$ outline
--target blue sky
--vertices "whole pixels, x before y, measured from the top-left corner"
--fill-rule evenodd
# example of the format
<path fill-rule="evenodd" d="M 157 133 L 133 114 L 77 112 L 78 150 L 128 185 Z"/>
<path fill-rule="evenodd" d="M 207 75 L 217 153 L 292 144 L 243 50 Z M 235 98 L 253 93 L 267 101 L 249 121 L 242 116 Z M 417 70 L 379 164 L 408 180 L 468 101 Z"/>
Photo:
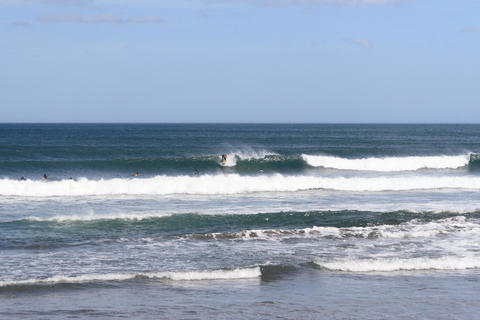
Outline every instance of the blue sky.
<path fill-rule="evenodd" d="M 179 0 L 0 0 L 0 122 L 434 122 L 480 122 L 480 0 Z"/>

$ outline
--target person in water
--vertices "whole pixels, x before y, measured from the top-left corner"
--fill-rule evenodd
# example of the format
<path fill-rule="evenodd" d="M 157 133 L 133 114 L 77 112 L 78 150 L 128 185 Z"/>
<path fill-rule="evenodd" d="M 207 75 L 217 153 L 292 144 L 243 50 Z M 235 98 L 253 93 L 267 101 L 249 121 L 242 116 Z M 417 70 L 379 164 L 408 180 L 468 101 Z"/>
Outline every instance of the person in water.
<path fill-rule="evenodd" d="M 20 179 L 20 181 L 26 181 L 26 179 L 22 176 Z"/>
<path fill-rule="evenodd" d="M 139 176 L 139 173 L 137 171 L 136 173 L 131 176 Z"/>
<path fill-rule="evenodd" d="M 227 160 L 227 155 L 226 154 L 222 154 L 222 162 L 226 162 Z"/>
<path fill-rule="evenodd" d="M 198 175 L 199 173 L 199 172 L 196 168 L 193 173 L 194 175 Z"/>
<path fill-rule="evenodd" d="M 45 174 L 43 175 L 44 179 L 48 179 L 48 176 Z"/>

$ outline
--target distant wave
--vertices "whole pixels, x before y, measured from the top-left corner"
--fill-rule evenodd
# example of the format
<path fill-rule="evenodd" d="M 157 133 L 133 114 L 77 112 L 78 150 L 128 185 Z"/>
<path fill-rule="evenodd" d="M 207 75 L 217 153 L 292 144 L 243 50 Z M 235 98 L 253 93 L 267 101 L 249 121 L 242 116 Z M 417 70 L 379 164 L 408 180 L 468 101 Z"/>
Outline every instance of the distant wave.
<path fill-rule="evenodd" d="M 447 256 L 448 257 L 434 258 L 376 258 L 354 259 L 347 259 L 335 261 L 324 261 L 318 260 L 313 263 L 324 269 L 339 271 L 358 272 L 387 272 L 398 271 L 429 270 L 460 270 L 480 268 L 480 259 L 477 257 L 469 257 Z"/>
<path fill-rule="evenodd" d="M 215 270 L 193 271 L 165 272 L 155 272 L 123 273 L 93 274 L 87 274 L 75 276 L 56 276 L 45 278 L 41 278 L 18 280 L 10 280 L 0 281 L 0 287 L 27 285 L 33 285 L 69 283 L 83 283 L 105 281 L 124 281 L 139 278 L 166 279 L 176 281 L 188 281 L 211 280 L 223 280 L 257 278 L 261 276 L 261 269 L 257 265 L 256 267 L 232 269 L 233 270 Z"/>
<path fill-rule="evenodd" d="M 79 157 L 75 159 L 51 158 L 19 160 L 0 159 L 0 168 L 5 172 L 13 172 L 17 174 L 25 175 L 32 172 L 37 172 L 42 173 L 50 169 L 54 169 L 63 172 L 75 172 L 79 170 L 90 170 L 97 171 L 131 173 L 138 172 L 145 174 L 159 172 L 181 172 L 190 173 L 196 169 L 202 172 L 218 170 L 221 162 L 221 154 L 199 154 L 201 155 L 167 156 L 144 157 L 98 158 L 85 158 Z M 286 167 L 288 168 L 293 165 L 293 170 L 305 164 L 298 156 L 293 159 L 285 158 L 274 152 L 261 149 L 257 150 L 250 148 L 230 150 L 229 152 L 222 152 L 227 155 L 227 160 L 226 167 L 234 167 L 241 163 L 241 171 L 247 171 L 249 170 L 258 171 L 258 166 L 270 165 L 274 171 L 278 167 L 282 168 Z"/>
<path fill-rule="evenodd" d="M 293 176 L 279 174 L 271 175 L 243 176 L 236 174 L 217 174 L 218 175 L 184 176 L 158 176 L 151 178 L 125 179 L 109 179 L 91 180 L 84 178 L 77 180 L 46 181 L 38 180 L 19 181 L 8 179 L 0 179 L 0 195 L 19 196 L 75 196 L 98 195 L 118 195 L 122 194 L 139 195 L 154 195 L 187 194 L 210 195 L 235 194 L 255 192 L 276 192 L 297 191 L 315 189 L 325 189 L 345 191 L 395 191 L 425 189 L 441 189 L 445 188 L 458 189 L 480 189 L 480 176 L 429 176 L 423 175 L 407 177 L 403 176 L 389 177 L 385 176 L 377 177 L 343 177 Z"/>
<path fill-rule="evenodd" d="M 30 216 L 25 219 L 33 222 L 56 222 L 77 221 L 81 221 L 88 222 L 86 221 L 109 220 L 142 220 L 158 218 L 163 218 L 172 216 L 172 213 L 135 213 L 129 212 L 121 213 L 105 214 L 93 213 L 83 214 L 57 215 L 49 217 Z"/>
<path fill-rule="evenodd" d="M 311 167 L 320 167 L 344 170 L 369 171 L 394 172 L 403 171 L 413 171 L 421 169 L 455 169 L 467 166 L 470 159 L 468 154 L 451 156 L 444 155 L 436 156 L 419 156 L 397 157 L 389 157 L 377 158 L 373 157 L 367 158 L 352 159 L 323 155 L 311 155 L 303 154 L 302 157 Z"/>

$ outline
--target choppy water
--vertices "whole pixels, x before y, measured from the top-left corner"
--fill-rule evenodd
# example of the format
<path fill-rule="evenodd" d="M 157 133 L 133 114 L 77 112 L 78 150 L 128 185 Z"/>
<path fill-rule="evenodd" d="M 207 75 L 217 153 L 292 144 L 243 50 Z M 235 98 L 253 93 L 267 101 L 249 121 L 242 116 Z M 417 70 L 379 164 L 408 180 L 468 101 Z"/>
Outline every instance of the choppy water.
<path fill-rule="evenodd" d="M 480 308 L 477 297 L 480 287 L 480 164 L 469 156 L 480 151 L 480 125 L 294 125 L 90 124 L 1 124 L 0 129 L 0 318 L 13 319 L 38 318 L 175 318 L 196 319 L 225 318 L 348 319 L 357 318 L 380 319 L 474 319 Z M 227 154 L 227 165 L 221 166 L 221 154 Z"/>

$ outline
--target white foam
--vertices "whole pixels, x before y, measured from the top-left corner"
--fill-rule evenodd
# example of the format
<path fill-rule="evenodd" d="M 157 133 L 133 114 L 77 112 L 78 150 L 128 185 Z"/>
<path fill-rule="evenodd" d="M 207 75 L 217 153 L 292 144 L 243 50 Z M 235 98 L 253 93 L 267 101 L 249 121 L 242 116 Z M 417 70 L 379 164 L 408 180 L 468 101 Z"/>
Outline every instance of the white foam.
<path fill-rule="evenodd" d="M 419 156 L 399 157 L 369 158 L 351 159 L 322 155 L 311 155 L 303 154 L 302 157 L 310 166 L 346 170 L 369 171 L 397 172 L 400 171 L 413 171 L 425 168 L 436 169 L 455 169 L 468 165 L 470 156 L 468 154 L 451 156 L 444 155 L 436 156 Z"/>
<path fill-rule="evenodd" d="M 133 279 L 139 277 L 144 277 L 154 279 L 167 279 L 175 281 L 188 281 L 211 280 L 231 280 L 240 279 L 257 278 L 261 276 L 261 272 L 259 267 L 253 267 L 249 268 L 241 268 L 230 270 L 195 271 L 169 272 L 130 273 L 124 274 L 120 273 L 100 274 L 87 274 L 75 276 L 56 276 L 45 278 L 18 280 L 0 281 L 0 287 L 22 285 L 50 284 L 69 283 L 84 283 L 100 281 L 123 281 Z"/>
<path fill-rule="evenodd" d="M 345 191 L 394 191 L 428 189 L 480 189 L 480 177 L 472 176 L 412 176 L 348 177 L 289 176 L 280 174 L 256 176 L 241 176 L 237 174 L 219 174 L 215 175 L 203 175 L 198 177 L 188 176 L 157 176 L 152 178 L 122 179 L 109 179 L 91 180 L 84 178 L 77 180 L 45 181 L 34 180 L 20 181 L 5 179 L 0 179 L 0 195 L 17 196 L 74 196 L 97 195 L 118 195 L 122 194 L 139 195 L 199 194 L 197 195 L 234 194 L 256 192 L 276 192 L 297 191 L 315 189 L 327 189 Z"/>
<path fill-rule="evenodd" d="M 469 257 L 447 256 L 446 257 L 436 258 L 383 258 L 347 259 L 335 261 L 325 261 L 317 260 L 314 263 L 323 268 L 333 270 L 355 272 L 388 272 L 406 270 L 404 271 L 417 270 L 460 270 L 480 268 L 480 257 Z"/>

